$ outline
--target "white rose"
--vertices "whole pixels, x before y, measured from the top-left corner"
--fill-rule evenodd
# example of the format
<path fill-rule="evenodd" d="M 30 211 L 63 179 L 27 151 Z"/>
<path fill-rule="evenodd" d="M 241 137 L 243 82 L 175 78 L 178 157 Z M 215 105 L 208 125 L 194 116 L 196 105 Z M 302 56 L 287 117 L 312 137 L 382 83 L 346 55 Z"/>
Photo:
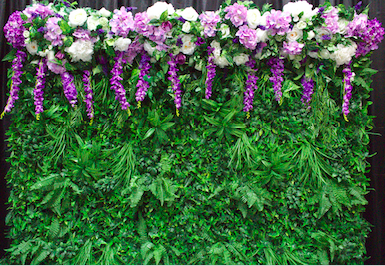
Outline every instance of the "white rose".
<path fill-rule="evenodd" d="M 317 59 L 318 57 L 318 53 L 317 52 L 309 51 L 308 54 L 310 57 Z"/>
<path fill-rule="evenodd" d="M 283 6 L 283 10 L 284 12 L 288 12 L 298 21 L 300 12 L 303 12 L 303 16 L 301 18 L 302 21 L 304 21 L 309 18 L 309 19 L 317 13 L 313 10 L 313 5 L 310 4 L 306 1 L 298 1 L 296 2 L 290 2 Z"/>
<path fill-rule="evenodd" d="M 256 29 L 259 24 L 260 26 L 261 16 L 260 11 L 257 9 L 251 9 L 247 11 L 247 22 L 249 27 L 253 29 Z"/>
<path fill-rule="evenodd" d="M 183 44 L 180 50 L 183 53 L 187 55 L 192 55 L 195 50 L 196 46 L 194 42 L 192 40 L 193 35 L 187 34 L 189 35 L 183 35 L 181 39 L 182 39 Z"/>
<path fill-rule="evenodd" d="M 268 38 L 268 35 L 266 30 L 257 29 L 256 32 L 257 30 L 257 39 L 261 41 L 262 42 L 266 42 Z"/>
<path fill-rule="evenodd" d="M 303 31 L 296 26 L 298 25 L 294 26 L 292 30 L 291 31 L 287 33 L 287 41 L 291 42 L 296 41 L 302 38 L 303 36 Z"/>
<path fill-rule="evenodd" d="M 66 52 L 70 54 L 72 63 L 73 62 L 78 62 L 80 59 L 84 62 L 89 62 L 92 60 L 92 56 L 94 52 L 94 45 L 92 41 L 83 40 L 79 40 L 75 41 L 71 46 L 65 49 Z"/>
<path fill-rule="evenodd" d="M 345 46 L 341 44 L 338 44 L 336 48 L 336 51 L 331 55 L 331 59 L 335 60 L 337 65 L 338 66 L 349 63 L 356 52 L 356 45 L 354 44 L 349 46 Z"/>
<path fill-rule="evenodd" d="M 189 33 L 191 29 L 191 25 L 190 22 L 186 21 L 183 25 L 182 27 L 182 31 L 186 33 Z"/>
<path fill-rule="evenodd" d="M 260 25 L 265 26 L 267 25 L 267 16 L 270 15 L 270 12 L 265 12 L 262 16 L 260 20 Z"/>
<path fill-rule="evenodd" d="M 185 19 L 189 21 L 196 21 L 198 19 L 199 15 L 193 7 L 188 7 L 184 9 L 180 14 L 180 16 L 181 16 Z"/>
<path fill-rule="evenodd" d="M 320 51 L 320 57 L 323 59 L 329 59 L 330 57 L 330 52 L 326 49 L 324 49 Z"/>
<path fill-rule="evenodd" d="M 115 41 L 114 46 L 115 51 L 120 51 L 122 52 L 127 50 L 132 41 L 128 38 L 123 38 L 121 37 L 119 38 Z"/>
<path fill-rule="evenodd" d="M 109 27 L 109 20 L 105 17 L 101 17 L 98 22 L 99 24 L 100 25 L 101 25 L 103 30 L 108 31 Z"/>
<path fill-rule="evenodd" d="M 26 46 L 27 51 L 32 55 L 36 55 L 38 48 L 38 46 L 36 42 L 34 41 L 35 42 L 28 43 Z"/>
<path fill-rule="evenodd" d="M 111 13 L 111 12 L 103 7 L 99 10 L 100 15 L 104 17 L 110 17 Z"/>
<path fill-rule="evenodd" d="M 348 21 L 344 19 L 339 19 L 338 22 L 339 29 L 338 31 L 339 33 L 344 35 L 345 34 L 347 33 L 347 26 L 349 22 L 350 21 Z"/>
<path fill-rule="evenodd" d="M 213 54 L 215 58 L 220 57 L 221 51 L 220 43 L 214 40 L 215 41 L 212 41 L 210 45 L 213 49 L 214 48 Z"/>
<path fill-rule="evenodd" d="M 234 57 L 233 59 L 235 63 L 239 66 L 240 65 L 242 65 L 249 61 L 249 55 L 242 53 L 239 55 Z"/>
<path fill-rule="evenodd" d="M 150 20 L 155 19 L 160 19 L 161 15 L 167 10 L 168 11 L 168 15 L 175 13 L 175 10 L 171 4 L 167 4 L 166 2 L 156 2 L 155 4 L 147 9 L 147 13 L 148 17 Z"/>
<path fill-rule="evenodd" d="M 318 42 L 322 42 L 323 40 L 323 36 L 327 35 L 331 36 L 332 35 L 331 31 L 326 28 L 317 28 L 316 30 L 317 34 L 316 35 L 316 39 Z"/>
<path fill-rule="evenodd" d="M 87 22 L 87 26 L 88 30 L 92 31 L 98 29 L 96 28 L 100 25 L 99 20 L 99 19 L 93 16 L 89 16 L 91 17 L 88 17 Z"/>
<path fill-rule="evenodd" d="M 42 57 L 46 57 L 48 53 L 48 49 L 43 50 L 45 51 L 40 51 L 39 50 L 38 55 Z"/>
<path fill-rule="evenodd" d="M 51 61 L 55 60 L 55 54 L 53 50 L 49 50 L 47 54 L 47 58 L 50 62 Z"/>
<path fill-rule="evenodd" d="M 30 36 L 30 32 L 26 30 L 22 32 L 24 33 L 23 34 L 24 38 L 29 38 Z"/>
<path fill-rule="evenodd" d="M 230 36 L 230 27 L 226 24 L 222 24 L 220 28 L 220 30 L 222 34 L 222 39 L 226 38 Z"/>
<path fill-rule="evenodd" d="M 82 26 L 85 23 L 87 19 L 87 12 L 83 9 L 77 9 L 71 12 L 70 11 L 69 18 L 69 25 L 72 27 Z"/>
<path fill-rule="evenodd" d="M 310 40 L 314 38 L 315 36 L 315 35 L 314 31 L 310 31 L 308 32 L 308 36 L 307 40 Z"/>
<path fill-rule="evenodd" d="M 304 21 L 299 21 L 296 25 L 297 28 L 301 30 L 305 29 L 307 27 L 307 23 Z"/>
<path fill-rule="evenodd" d="M 156 47 L 153 47 L 150 42 L 146 41 L 144 43 L 144 50 L 147 51 L 147 52 L 151 57 L 156 49 Z"/>
<path fill-rule="evenodd" d="M 225 56 L 221 56 L 219 57 L 215 57 L 214 60 L 215 64 L 220 67 L 223 68 L 224 68 L 224 67 L 229 65 L 229 63 Z"/>

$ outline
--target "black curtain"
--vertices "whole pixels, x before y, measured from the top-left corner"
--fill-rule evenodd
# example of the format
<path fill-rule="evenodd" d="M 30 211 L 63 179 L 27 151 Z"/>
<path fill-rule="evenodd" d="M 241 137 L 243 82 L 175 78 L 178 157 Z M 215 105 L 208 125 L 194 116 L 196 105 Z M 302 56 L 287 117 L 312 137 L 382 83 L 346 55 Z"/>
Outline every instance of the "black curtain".
<path fill-rule="evenodd" d="M 367 197 L 369 204 L 364 215 L 367 220 L 373 225 L 372 231 L 366 243 L 369 259 L 365 264 L 385 264 L 385 248 L 384 244 L 385 232 L 385 218 L 384 214 L 385 206 L 384 196 L 385 186 L 385 137 L 385 104 L 385 90 L 382 88 L 385 83 L 385 61 L 383 56 L 385 51 L 385 40 L 380 46 L 378 50 L 374 52 L 372 57 L 373 63 L 373 67 L 380 72 L 374 76 L 372 87 L 374 88 L 371 99 L 373 103 L 370 114 L 375 116 L 373 134 L 371 137 L 370 154 L 377 154 L 369 159 L 371 166 L 371 171 L 367 174 L 371 181 L 371 186 L 374 190 L 369 193 Z M 2 120 L 0 120 L 0 257 L 4 256 L 4 251 L 9 245 L 9 241 L 6 237 L 5 217 L 6 215 L 6 204 L 9 192 L 4 178 L 9 168 L 5 160 L 8 155 L 6 151 L 5 133 L 10 123 L 10 115 L 8 115 Z M 126 6 L 137 7 L 136 12 L 140 12 L 145 10 L 158 0 L 78 0 L 79 6 L 83 7 L 87 6 L 98 9 L 104 7 L 109 10 Z M 192 6 L 199 12 L 206 10 L 217 10 L 224 0 L 167 0 L 177 9 Z M 32 0 L 0 0 L 0 28 L 2 29 L 10 14 L 17 10 L 23 10 L 27 5 L 31 4 Z M 370 18 L 377 17 L 385 27 L 385 0 L 362 0 L 364 5 L 370 4 Z M 0 113 L 5 105 L 7 98 L 6 94 L 8 90 L 6 86 L 7 78 L 6 79 L 7 70 L 10 66 L 9 63 L 1 62 L 0 65 L 0 108 Z M 265 3 L 271 3 L 273 8 L 279 9 L 290 0 L 253 0 L 257 5 L 261 6 Z M 0 60 L 10 51 L 10 47 L 6 44 L 3 31 L 0 32 Z M 349 5 L 355 5 L 360 0 L 329 0 L 334 5 L 342 4 Z M 316 6 L 323 4 L 326 0 L 306 0 Z"/>

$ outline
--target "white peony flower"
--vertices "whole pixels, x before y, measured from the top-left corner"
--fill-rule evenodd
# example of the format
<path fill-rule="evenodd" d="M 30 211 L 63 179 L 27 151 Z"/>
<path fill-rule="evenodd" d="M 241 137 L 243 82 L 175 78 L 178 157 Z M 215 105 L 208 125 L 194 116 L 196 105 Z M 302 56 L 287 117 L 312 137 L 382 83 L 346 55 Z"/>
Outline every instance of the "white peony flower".
<path fill-rule="evenodd" d="M 92 31 L 98 29 L 96 28 L 100 25 L 99 20 L 99 19 L 93 16 L 89 16 L 91 17 L 88 17 L 87 22 L 87 26 L 88 30 Z"/>
<path fill-rule="evenodd" d="M 214 60 L 215 64 L 220 67 L 223 68 L 229 65 L 229 63 L 225 56 L 221 56 L 219 57 L 215 57 Z"/>
<path fill-rule="evenodd" d="M 305 29 L 307 27 L 307 23 L 304 21 L 299 21 L 296 25 L 297 28 L 301 30 Z"/>
<path fill-rule="evenodd" d="M 24 38 L 29 38 L 30 36 L 30 32 L 26 30 L 22 32 L 24 33 L 23 34 Z"/>
<path fill-rule="evenodd" d="M 70 54 L 72 63 L 73 62 L 78 62 L 80 59 L 84 62 L 89 62 L 92 60 L 92 56 L 94 52 L 94 45 L 92 41 L 89 41 L 80 39 L 80 40 L 75 41 L 71 46 L 65 49 L 66 52 Z"/>
<path fill-rule="evenodd" d="M 260 25 L 261 20 L 262 18 L 259 10 L 257 9 L 251 9 L 247 11 L 247 22 L 249 27 L 253 29 L 256 29 L 258 25 Z"/>
<path fill-rule="evenodd" d="M 191 29 L 191 25 L 190 22 L 186 21 L 183 25 L 182 27 L 182 31 L 186 33 L 189 33 Z"/>
<path fill-rule="evenodd" d="M 220 30 L 222 34 L 222 39 L 226 38 L 230 36 L 230 27 L 226 24 L 222 24 L 220 28 Z"/>
<path fill-rule="evenodd" d="M 256 32 L 257 30 L 257 39 L 261 41 L 259 42 L 266 42 L 268 38 L 268 35 L 266 30 L 257 29 Z"/>
<path fill-rule="evenodd" d="M 322 49 L 319 54 L 321 55 L 319 56 L 323 59 L 330 59 L 331 54 L 330 53 L 327 49 Z"/>
<path fill-rule="evenodd" d="M 26 48 L 28 52 L 32 55 L 36 55 L 38 48 L 38 46 L 36 42 L 34 41 L 35 42 L 31 42 L 26 45 Z"/>
<path fill-rule="evenodd" d="M 181 13 L 180 11 L 180 16 L 181 16 L 185 19 L 189 21 L 196 21 L 198 19 L 199 15 L 193 7 L 189 7 L 185 8 Z"/>
<path fill-rule="evenodd" d="M 100 15 L 107 18 L 108 17 L 110 17 L 111 13 L 111 12 L 103 7 L 99 10 Z"/>
<path fill-rule="evenodd" d="M 242 53 L 239 55 L 234 57 L 233 59 L 235 63 L 239 66 L 240 65 L 242 65 L 249 61 L 249 55 Z"/>
<path fill-rule="evenodd" d="M 144 44 L 144 50 L 147 51 L 147 52 L 151 57 L 156 49 L 156 47 L 151 46 L 151 43 L 147 41 L 145 41 Z"/>
<path fill-rule="evenodd" d="M 180 50 L 183 53 L 187 55 L 192 55 L 194 53 L 196 46 L 194 42 L 192 40 L 193 35 L 187 34 L 188 35 L 183 35 L 181 39 L 182 39 L 183 44 Z"/>
<path fill-rule="evenodd" d="M 155 4 L 147 9 L 147 13 L 148 17 L 150 20 L 155 19 L 160 19 L 161 16 L 163 12 L 167 10 L 168 11 L 168 15 L 175 13 L 175 9 L 174 8 L 172 5 L 165 2 L 156 2 Z"/>
<path fill-rule="evenodd" d="M 260 25 L 265 26 L 267 25 L 267 16 L 270 15 L 270 12 L 265 12 L 262 16 L 260 20 Z"/>
<path fill-rule="evenodd" d="M 77 9 L 71 12 L 70 11 L 69 18 L 69 25 L 72 27 L 82 26 L 85 23 L 87 19 L 87 12 L 83 9 Z"/>
<path fill-rule="evenodd" d="M 310 40 L 314 38 L 315 36 L 315 35 L 314 31 L 310 31 L 308 32 L 308 36 L 307 40 Z"/>
<path fill-rule="evenodd" d="M 287 41 L 291 42 L 296 41 L 302 38 L 303 36 L 303 31 L 296 26 L 298 25 L 295 25 L 291 31 L 287 33 Z"/>
<path fill-rule="evenodd" d="M 294 22 L 299 20 L 299 15 L 302 11 L 303 13 L 303 14 L 301 18 L 302 21 L 306 21 L 306 19 L 309 19 L 318 13 L 314 10 L 313 9 L 313 5 L 310 4 L 306 1 L 298 1 L 296 2 L 290 2 L 283 6 L 283 11 L 285 12 L 289 12 L 293 17 Z"/>
<path fill-rule="evenodd" d="M 338 33 L 345 35 L 347 32 L 347 26 L 349 22 L 350 21 L 348 21 L 344 19 L 340 19 L 339 18 L 338 23 L 339 28 Z"/>
<path fill-rule="evenodd" d="M 329 57 L 335 61 L 336 61 L 337 67 L 341 65 L 349 63 L 352 59 L 356 52 L 357 46 L 354 42 L 353 44 L 349 46 L 345 46 L 341 44 L 338 44 L 334 53 L 333 54 Z"/>
<path fill-rule="evenodd" d="M 120 51 L 122 52 L 127 50 L 132 41 L 130 40 L 132 39 L 126 38 L 121 37 L 119 38 L 115 41 L 114 46 L 115 51 Z"/>

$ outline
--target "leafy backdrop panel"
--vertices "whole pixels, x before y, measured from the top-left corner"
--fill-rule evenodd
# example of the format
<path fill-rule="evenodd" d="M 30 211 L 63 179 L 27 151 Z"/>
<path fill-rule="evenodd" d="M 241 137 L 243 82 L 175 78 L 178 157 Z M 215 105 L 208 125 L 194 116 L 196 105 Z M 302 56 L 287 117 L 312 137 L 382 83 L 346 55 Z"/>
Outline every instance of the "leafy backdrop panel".
<path fill-rule="evenodd" d="M 261 10 L 250 2 L 224 3 L 218 12 L 197 13 L 191 8 L 177 10 L 162 1 L 133 16 L 129 7 L 113 11 L 85 9 L 63 1 L 50 5 L 34 4 L 22 12 L 14 12 L 5 28 L 5 36 L 14 49 L 5 59 L 14 64 L 9 73 L 10 96 L 3 113 L 13 112 L 13 121 L 7 134 L 10 147 L 8 183 L 11 188 L 7 221 L 12 244 L 3 262 L 23 264 L 277 264 L 362 264 L 365 259 L 365 240 L 371 226 L 362 218 L 369 181 L 364 175 L 368 170 L 368 133 L 372 127 L 372 118 L 368 114 L 371 77 L 376 71 L 370 68 L 369 55 L 383 38 L 384 30 L 376 19 L 367 18 L 368 9 L 360 5 L 350 8 L 326 4 L 316 9 L 305 1 L 286 4 L 282 12 L 265 5 Z"/>

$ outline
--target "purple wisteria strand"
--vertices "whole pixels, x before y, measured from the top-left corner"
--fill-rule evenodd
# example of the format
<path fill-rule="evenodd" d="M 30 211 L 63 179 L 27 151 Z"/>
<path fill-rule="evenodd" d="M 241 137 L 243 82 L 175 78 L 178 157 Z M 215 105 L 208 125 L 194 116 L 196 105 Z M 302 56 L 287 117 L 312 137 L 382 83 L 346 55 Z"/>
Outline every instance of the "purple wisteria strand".
<path fill-rule="evenodd" d="M 282 91 L 281 91 L 283 79 L 284 64 L 284 60 L 279 58 L 271 58 L 267 64 L 271 67 L 271 71 L 273 75 L 269 80 L 273 83 L 273 87 L 275 94 L 276 101 L 277 101 L 281 104 Z"/>
<path fill-rule="evenodd" d="M 19 98 L 18 95 L 19 90 L 20 90 L 19 86 L 22 82 L 21 77 L 23 73 L 22 68 L 23 68 L 23 64 L 27 56 L 25 52 L 18 50 L 15 57 L 12 62 L 12 65 L 13 75 L 11 79 L 10 94 L 6 105 L 4 109 L 4 110 L 0 116 L 1 120 L 6 112 L 7 113 L 11 111 L 14 106 L 15 101 Z"/>
<path fill-rule="evenodd" d="M 117 56 L 113 59 L 115 60 L 115 64 L 112 70 L 111 69 L 112 78 L 110 79 L 111 89 L 115 91 L 115 95 L 116 95 L 115 99 L 119 101 L 121 105 L 121 109 L 124 110 L 128 110 L 129 115 L 130 114 L 130 110 L 129 109 L 130 105 L 127 101 L 126 96 L 126 92 L 123 85 L 122 86 L 121 82 L 123 79 L 121 76 L 123 72 L 123 64 L 126 63 L 123 57 L 124 53 L 125 52 L 121 52 L 117 51 Z"/>
<path fill-rule="evenodd" d="M 213 51 L 215 50 L 213 47 L 209 46 L 207 47 L 208 51 L 208 65 L 206 66 L 207 70 L 207 76 L 205 84 L 206 84 L 205 98 L 208 99 L 211 97 L 212 93 L 212 86 L 213 80 L 216 74 L 216 66 L 214 62 L 214 58 Z"/>
<path fill-rule="evenodd" d="M 76 105 L 77 101 L 77 92 L 76 87 L 74 83 L 74 79 L 73 75 L 67 72 L 63 72 L 61 75 L 62 82 L 63 86 L 63 90 L 65 95 L 72 107 L 73 107 Z"/>
<path fill-rule="evenodd" d="M 83 79 L 82 79 L 84 86 L 85 98 L 84 102 L 86 103 L 87 113 L 87 115 L 91 121 L 90 124 L 92 124 L 94 116 L 93 101 L 93 91 L 91 87 L 91 71 L 87 70 L 86 69 L 83 73 Z"/>
<path fill-rule="evenodd" d="M 141 103 L 144 99 L 146 95 L 147 91 L 149 87 L 149 82 L 145 80 L 144 79 L 145 76 L 149 74 L 149 70 L 151 69 L 151 65 L 149 63 L 151 58 L 148 54 L 143 54 L 142 57 L 141 61 L 139 65 L 140 72 L 139 74 L 139 78 L 138 82 L 136 86 L 138 88 L 136 94 L 136 100 L 138 103 L 138 108 L 142 107 L 141 106 Z"/>
<path fill-rule="evenodd" d="M 35 110 L 36 118 L 38 121 L 40 117 L 40 113 L 44 112 L 43 106 L 43 102 L 44 98 L 43 97 L 46 79 L 45 78 L 46 73 L 47 69 L 47 63 L 45 59 L 41 59 L 39 62 L 37 69 L 36 67 L 37 72 L 36 83 L 33 93 L 34 93 L 34 98 Z"/>
<path fill-rule="evenodd" d="M 257 89 L 257 82 L 258 78 L 255 74 L 258 69 L 255 68 L 255 65 L 256 61 L 250 58 L 248 62 L 245 64 L 249 69 L 248 77 L 246 83 L 246 88 L 244 94 L 244 106 L 243 111 L 248 113 L 247 114 L 247 118 L 251 117 L 250 116 L 250 112 L 253 108 L 254 90 Z"/>
<path fill-rule="evenodd" d="M 352 82 L 354 78 L 354 74 L 351 70 L 351 68 L 350 63 L 348 64 L 346 64 L 344 70 L 343 68 L 344 77 L 343 81 L 344 87 L 344 92 L 342 108 L 343 115 L 345 120 L 348 121 L 347 116 L 349 113 L 349 102 L 352 96 L 352 88 L 353 90 Z"/>
<path fill-rule="evenodd" d="M 174 100 L 176 107 L 176 113 L 178 117 L 179 115 L 179 109 L 181 106 L 181 92 L 182 94 L 180 81 L 177 74 L 178 70 L 179 71 L 177 68 L 177 63 L 176 59 L 173 54 L 169 54 L 170 58 L 170 61 L 169 59 L 168 63 L 170 66 L 168 73 L 169 75 L 168 79 L 170 80 L 172 85 L 172 89 L 175 95 L 175 99 Z"/>
<path fill-rule="evenodd" d="M 311 108 L 310 105 L 311 98 L 313 93 L 314 93 L 314 82 L 312 78 L 308 78 L 304 77 L 301 81 L 301 82 L 303 89 L 303 95 L 301 99 L 302 103 L 309 109 Z"/>
<path fill-rule="evenodd" d="M 63 45 L 63 40 L 65 37 L 66 36 L 62 35 L 63 32 L 58 24 L 58 21 L 60 21 L 60 19 L 55 17 L 51 17 L 47 20 L 46 25 L 46 33 L 44 34 L 44 38 L 51 42 L 52 46 L 59 46 Z"/>

